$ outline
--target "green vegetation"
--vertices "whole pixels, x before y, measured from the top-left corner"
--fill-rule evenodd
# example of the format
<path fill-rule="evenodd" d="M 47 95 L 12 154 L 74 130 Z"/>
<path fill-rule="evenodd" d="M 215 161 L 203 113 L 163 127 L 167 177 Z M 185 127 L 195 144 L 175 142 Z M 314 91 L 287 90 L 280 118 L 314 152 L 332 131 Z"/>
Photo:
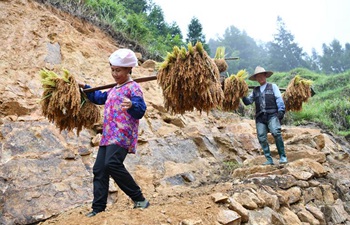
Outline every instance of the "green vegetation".
<path fill-rule="evenodd" d="M 49 0 L 45 1 L 41 0 L 36 0 L 44 4 L 47 4 L 60 9 L 80 18 L 88 21 L 99 27 L 117 40 L 120 45 L 128 47 L 142 54 L 144 58 L 151 59 L 158 61 L 163 61 L 168 52 L 171 52 L 174 46 L 187 46 L 182 35 L 180 28 L 175 22 L 169 24 L 165 22 L 164 15 L 161 8 L 150 0 L 84 0 Z M 206 51 L 209 53 L 210 49 L 205 42 L 205 37 L 202 33 L 202 26 L 199 21 L 194 16 L 189 25 L 189 32 L 186 40 L 194 44 L 198 41 L 202 42 Z"/>
<path fill-rule="evenodd" d="M 165 55 L 167 49 L 168 44 L 182 44 L 182 42 L 178 43 L 179 39 L 176 35 L 172 36 L 173 31 L 175 28 L 165 23 L 162 11 L 158 6 L 151 4 L 150 5 L 145 1 L 128 1 L 106 0 L 87 0 L 85 2 L 86 6 L 91 7 L 94 12 L 98 16 L 99 20 L 108 24 L 112 30 L 120 32 L 128 38 L 135 41 L 142 46 L 147 46 L 146 50 L 152 55 L 157 56 Z M 140 7 L 133 8 L 134 5 L 138 5 Z"/>
<path fill-rule="evenodd" d="M 228 176 L 232 175 L 233 171 L 238 168 L 242 167 L 238 162 L 234 161 L 223 161 L 222 167 L 223 173 L 223 174 Z"/>

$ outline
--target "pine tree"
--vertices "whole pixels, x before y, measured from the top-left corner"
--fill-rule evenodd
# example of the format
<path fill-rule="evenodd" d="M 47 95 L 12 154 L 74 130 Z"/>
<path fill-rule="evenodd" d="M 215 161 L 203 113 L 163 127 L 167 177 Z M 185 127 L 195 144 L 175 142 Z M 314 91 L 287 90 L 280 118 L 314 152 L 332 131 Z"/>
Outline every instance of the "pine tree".
<path fill-rule="evenodd" d="M 145 13 L 147 11 L 148 7 L 147 0 L 125 0 L 121 1 L 116 1 L 121 4 L 125 7 L 127 11 L 137 13 L 135 14 Z"/>
<path fill-rule="evenodd" d="M 197 18 L 195 17 L 194 16 L 191 20 L 190 24 L 188 26 L 188 31 L 187 35 L 186 42 L 189 43 L 191 42 L 193 46 L 198 42 L 202 42 L 204 49 L 208 52 L 206 53 L 210 54 L 210 50 L 208 45 L 206 43 L 205 36 L 202 32 L 203 29 L 201 24 Z"/>
<path fill-rule="evenodd" d="M 300 67 L 306 67 L 306 63 L 303 58 L 306 54 L 304 53 L 302 48 L 298 46 L 298 44 L 294 40 L 294 36 L 286 28 L 285 24 L 282 20 L 282 18 L 278 16 L 277 19 L 278 33 L 274 36 L 274 40 L 269 43 L 269 52 L 270 58 L 271 70 L 280 71 L 288 71 L 295 68 Z"/>
<path fill-rule="evenodd" d="M 147 17 L 148 22 L 151 30 L 158 35 L 166 36 L 167 34 L 167 25 L 164 18 L 164 14 L 163 11 L 160 6 L 156 5 L 153 5 L 150 9 L 149 13 Z"/>
<path fill-rule="evenodd" d="M 328 46 L 325 44 L 322 45 L 323 52 L 323 56 L 320 59 L 321 66 L 324 73 L 341 73 L 345 71 L 346 70 L 346 66 L 350 61 L 349 57 L 347 60 L 346 54 L 346 50 L 343 49 L 339 41 L 335 39 L 334 39 L 330 45 Z"/>

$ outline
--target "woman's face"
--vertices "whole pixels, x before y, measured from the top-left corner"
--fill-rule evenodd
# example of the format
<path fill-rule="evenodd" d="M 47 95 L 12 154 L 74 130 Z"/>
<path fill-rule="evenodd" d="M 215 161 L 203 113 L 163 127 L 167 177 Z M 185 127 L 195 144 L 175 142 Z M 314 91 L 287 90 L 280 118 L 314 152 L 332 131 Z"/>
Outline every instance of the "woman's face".
<path fill-rule="evenodd" d="M 129 78 L 129 75 L 132 68 L 131 67 L 127 67 L 111 66 L 112 77 L 113 77 L 117 84 L 121 84 L 125 83 Z"/>

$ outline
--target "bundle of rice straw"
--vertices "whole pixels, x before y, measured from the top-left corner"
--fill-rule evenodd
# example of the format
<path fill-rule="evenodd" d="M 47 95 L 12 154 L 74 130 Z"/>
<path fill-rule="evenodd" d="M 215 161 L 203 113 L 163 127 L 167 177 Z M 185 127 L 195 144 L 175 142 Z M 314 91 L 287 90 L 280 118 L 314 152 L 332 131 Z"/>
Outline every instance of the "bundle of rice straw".
<path fill-rule="evenodd" d="M 42 86 L 44 90 L 42 96 L 41 106 L 43 115 L 51 122 L 53 122 L 61 131 L 64 130 L 71 131 L 76 127 L 78 136 L 83 127 L 88 128 L 92 128 L 92 126 L 100 120 L 100 109 L 94 104 L 89 101 L 84 93 L 79 90 L 78 84 L 72 75 L 67 70 L 63 70 L 63 75 L 61 76 L 57 74 L 53 71 L 49 71 L 43 68 L 40 72 Z"/>
<path fill-rule="evenodd" d="M 247 72 L 244 70 L 240 70 L 236 75 L 233 74 L 225 79 L 224 84 L 224 94 L 225 98 L 223 102 L 223 110 L 226 111 L 232 111 L 236 110 L 239 106 L 241 98 L 247 95 L 248 91 L 248 86 L 246 82 L 245 83 L 245 79 L 247 76 Z"/>
<path fill-rule="evenodd" d="M 221 105 L 224 97 L 220 82 L 220 74 L 218 69 L 213 60 L 208 55 L 199 41 L 194 47 L 190 42 L 188 45 L 188 52 L 184 47 L 180 48 L 176 46 L 173 48 L 173 52 L 168 54 L 165 60 L 161 65 L 157 75 L 157 80 L 162 89 L 163 93 L 165 108 L 173 113 L 182 114 L 186 111 L 193 111 L 195 107 L 200 112 L 204 111 L 209 112 L 209 110 Z"/>
<path fill-rule="evenodd" d="M 283 99 L 285 103 L 286 109 L 286 111 L 301 111 L 303 102 L 307 102 L 308 100 L 311 96 L 311 87 L 312 81 L 303 79 L 298 75 L 296 75 L 290 82 L 286 90 L 283 94 Z"/>
<path fill-rule="evenodd" d="M 218 47 L 216 51 L 215 58 L 214 56 L 214 61 L 216 65 L 217 66 L 220 73 L 221 73 L 227 70 L 228 66 L 228 65 L 225 59 L 225 47 Z"/>

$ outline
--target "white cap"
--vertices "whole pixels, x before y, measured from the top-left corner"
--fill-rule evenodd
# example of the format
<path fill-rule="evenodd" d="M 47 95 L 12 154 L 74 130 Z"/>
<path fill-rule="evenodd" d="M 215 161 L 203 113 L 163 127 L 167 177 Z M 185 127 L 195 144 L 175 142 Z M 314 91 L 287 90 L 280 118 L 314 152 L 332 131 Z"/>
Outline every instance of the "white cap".
<path fill-rule="evenodd" d="M 129 49 L 118 49 L 117 51 L 113 52 L 109 58 L 109 61 L 112 66 L 127 67 L 135 67 L 138 65 L 138 61 L 136 56 L 134 52 Z"/>

